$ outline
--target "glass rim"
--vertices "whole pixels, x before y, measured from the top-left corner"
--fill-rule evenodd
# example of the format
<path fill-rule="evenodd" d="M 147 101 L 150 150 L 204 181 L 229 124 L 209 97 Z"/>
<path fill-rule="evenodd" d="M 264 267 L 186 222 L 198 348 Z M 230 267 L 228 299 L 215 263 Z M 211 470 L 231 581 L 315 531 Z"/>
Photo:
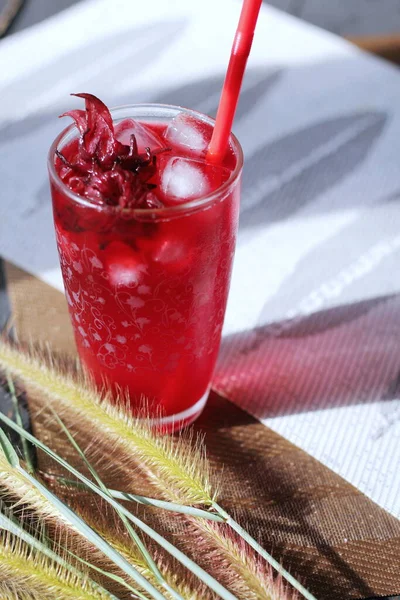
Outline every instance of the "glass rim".
<path fill-rule="evenodd" d="M 50 176 L 66 196 L 81 206 L 108 212 L 114 216 L 136 217 L 148 218 L 152 216 L 161 218 L 180 214 L 184 212 L 202 208 L 219 200 L 224 199 L 232 185 L 239 179 L 242 170 L 244 159 L 242 147 L 236 136 L 232 132 L 230 138 L 237 162 L 227 181 L 210 193 L 180 204 L 158 208 L 121 208 L 117 206 L 98 204 L 74 192 L 62 181 L 57 172 L 55 166 L 56 151 L 64 138 L 74 130 L 78 131 L 75 123 L 71 123 L 58 134 L 51 145 L 48 155 L 47 162 Z M 168 111 L 178 110 L 214 126 L 216 120 L 200 112 L 177 105 L 154 103 L 137 103 L 117 106 L 110 108 L 111 115 L 116 112 L 131 109 L 152 109 L 156 108 Z"/>

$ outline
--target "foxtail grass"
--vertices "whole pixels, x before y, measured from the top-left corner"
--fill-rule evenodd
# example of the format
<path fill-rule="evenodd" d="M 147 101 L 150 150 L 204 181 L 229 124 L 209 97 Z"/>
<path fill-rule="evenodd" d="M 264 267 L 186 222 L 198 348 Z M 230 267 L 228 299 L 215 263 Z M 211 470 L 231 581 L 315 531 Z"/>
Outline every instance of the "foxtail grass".
<path fill-rule="evenodd" d="M 0 489 L 4 498 L 8 498 L 13 504 L 14 511 L 28 509 L 40 523 L 49 525 L 58 536 L 69 540 L 70 545 L 74 539 L 73 545 L 81 548 L 81 555 L 90 556 L 93 563 L 103 565 L 101 571 L 104 575 L 104 568 L 112 568 L 113 564 L 100 552 L 92 544 L 88 543 L 77 528 L 71 525 L 70 521 L 28 480 L 21 471 L 15 469 L 9 462 L 4 453 L 0 449 Z M 137 547 L 126 539 L 117 528 L 116 521 L 112 519 L 112 527 L 108 526 L 101 517 L 78 506 L 75 512 L 131 565 L 144 577 L 154 585 L 159 591 L 163 592 L 163 585 L 154 573 Z M 202 596 L 198 595 L 197 591 L 187 583 L 182 581 L 174 572 L 170 570 L 170 565 L 160 557 L 157 563 L 162 577 L 166 580 L 169 589 L 166 593 L 166 598 L 173 600 L 177 597 L 170 592 L 175 588 L 179 596 L 185 599 L 198 600 L 207 598 L 207 593 L 202 586 L 198 586 L 202 592 Z M 117 583 L 124 585 L 122 578 L 118 578 Z"/>
<path fill-rule="evenodd" d="M 196 594 L 186 585 L 184 590 L 179 584 L 177 576 L 171 578 L 169 568 L 161 570 L 152 557 L 140 537 L 131 525 L 124 513 L 115 507 L 116 513 L 123 524 L 125 529 L 132 541 L 136 551 L 134 557 L 136 568 L 140 565 L 138 570 L 157 587 L 167 594 L 168 598 L 172 600 L 183 600 L 190 597 L 194 600 Z M 108 490 L 100 476 L 70 432 L 58 415 L 54 413 L 54 417 L 70 443 L 77 453 L 99 487 L 109 498 L 113 498 L 112 493 Z M 125 547 L 120 545 L 119 550 L 122 555 L 130 562 L 133 558 L 130 552 L 128 555 Z M 111 540 L 111 545 L 115 548 L 114 540 Z M 102 537 L 107 540 L 107 533 Z"/>
<path fill-rule="evenodd" d="M 90 526 L 59 499 L 19 466 L 17 455 L 6 438 L 4 432 L 0 428 L 0 440 L 3 449 L 4 463 L 10 463 L 11 477 L 15 474 L 19 480 L 25 480 L 43 496 L 58 510 L 67 522 L 99 550 L 105 554 L 112 562 L 141 586 L 156 600 L 160 600 L 165 598 L 145 579 L 138 572 L 136 568 L 131 568 L 126 559 L 122 556 L 94 531 Z M 228 591 L 203 569 L 153 529 L 113 499 L 111 495 L 103 490 L 49 448 L 43 443 L 4 415 L 0 414 L 0 419 L 17 432 L 49 455 L 57 462 L 80 480 L 90 489 L 107 502 L 120 514 L 124 515 L 135 525 L 186 567 L 204 583 L 224 600 L 237 600 L 235 596 Z M 170 596 L 172 591 L 168 590 Z"/>
<path fill-rule="evenodd" d="M 7 532 L 0 535 L 0 597 L 4 598 L 3 594 L 16 594 L 14 598 L 23 595 L 44 600 L 54 600 L 54 598 L 62 598 L 66 600 L 110 600 L 114 597 L 105 590 L 101 591 L 99 586 L 92 581 L 87 574 L 80 573 L 76 570 L 70 570 L 32 547 L 18 538 Z"/>
<path fill-rule="evenodd" d="M 297 596 L 288 586 L 283 584 L 282 577 L 275 575 L 270 565 L 255 553 L 229 526 L 203 521 L 197 521 L 194 525 L 194 535 L 202 534 L 199 543 L 199 547 L 203 552 L 206 562 L 214 566 L 214 570 L 220 574 L 220 579 L 239 599 L 254 600 L 294 600 Z"/>
<path fill-rule="evenodd" d="M 231 588 L 242 600 L 275 600 L 278 580 L 274 579 L 267 568 L 260 568 L 260 556 L 276 569 L 279 575 L 285 579 L 308 600 L 316 600 L 314 596 L 307 590 L 252 538 L 217 503 L 217 495 L 211 483 L 210 468 L 206 459 L 203 445 L 194 439 L 190 445 L 183 439 L 177 443 L 175 439 L 157 434 L 141 420 L 135 419 L 126 411 L 122 402 L 112 403 L 107 395 L 101 399 L 87 378 L 75 379 L 75 377 L 57 370 L 54 364 L 46 364 L 37 356 L 24 354 L 4 343 L 0 343 L 0 367 L 10 372 L 19 379 L 29 394 L 34 394 L 39 407 L 50 407 L 60 413 L 67 424 L 82 432 L 90 427 L 92 437 L 108 445 L 110 456 L 114 465 L 123 465 L 126 473 L 132 473 L 128 486 L 135 486 L 136 472 L 139 467 L 157 492 L 166 500 L 183 505 L 205 507 L 213 515 L 217 514 L 230 524 L 228 530 L 225 525 L 208 524 L 189 515 L 191 527 L 195 527 L 208 548 L 213 548 L 222 558 L 220 572 L 224 578 L 228 569 L 232 574 Z M 289 592 L 283 592 L 279 582 L 279 600 L 289 598 Z"/>
<path fill-rule="evenodd" d="M 170 587 L 174 589 L 186 600 L 210 600 L 215 597 L 205 586 L 199 582 L 195 582 L 193 578 L 183 579 L 181 575 L 177 573 L 176 565 L 171 566 L 171 562 L 161 555 L 155 559 L 160 571 Z M 128 544 L 120 529 L 118 534 L 118 524 L 114 525 L 113 530 L 106 526 L 104 522 L 96 526 L 97 532 L 124 557 L 129 562 L 134 565 L 141 574 L 152 582 L 157 587 L 159 584 L 154 576 L 154 574 L 132 544 Z M 90 523 L 93 521 L 93 516 L 87 513 L 86 521 Z M 167 597 L 172 599 L 168 592 L 165 593 Z"/>
<path fill-rule="evenodd" d="M 11 490 L 11 494 L 20 493 L 20 503 L 28 504 L 36 512 L 41 511 L 44 519 L 49 518 L 57 519 L 63 523 L 68 525 L 75 531 L 83 536 L 98 550 L 104 554 L 132 580 L 148 593 L 150 597 L 156 600 L 167 600 L 164 596 L 111 546 L 102 538 L 82 519 L 61 500 L 51 492 L 38 480 L 24 470 L 14 449 L 1 428 L 0 430 L 0 481 L 4 488 Z M 135 588 L 131 587 L 138 597 L 145 597 Z"/>
<path fill-rule="evenodd" d="M 89 378 L 82 375 L 78 379 L 66 372 L 60 373 L 50 359 L 46 365 L 42 357 L 34 354 L 30 355 L 21 352 L 4 341 L 0 341 L 0 368 L 17 378 L 22 382 L 28 393 L 38 395 L 42 406 L 51 406 L 69 424 L 79 422 L 79 426 L 92 432 L 92 436 L 105 437 L 110 444 L 110 453 L 116 452 L 124 455 L 129 467 L 129 460 L 133 470 L 139 465 L 145 470 L 150 481 L 168 497 L 181 504 L 211 506 L 216 498 L 210 479 L 210 468 L 205 456 L 204 446 L 195 440 L 189 453 L 187 439 L 177 443 L 169 436 L 156 435 L 143 419 L 135 419 L 126 411 L 122 402 L 111 402 L 107 394 L 100 397 Z"/>

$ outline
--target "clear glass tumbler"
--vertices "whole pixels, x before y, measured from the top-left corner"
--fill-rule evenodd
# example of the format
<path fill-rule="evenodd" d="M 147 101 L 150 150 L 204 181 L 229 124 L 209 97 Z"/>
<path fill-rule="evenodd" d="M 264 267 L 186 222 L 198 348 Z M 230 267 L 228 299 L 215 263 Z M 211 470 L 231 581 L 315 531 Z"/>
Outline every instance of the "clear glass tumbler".
<path fill-rule="evenodd" d="M 194 421 L 205 405 L 218 353 L 229 287 L 237 231 L 243 154 L 239 142 L 232 135 L 231 142 L 237 163 L 228 180 L 208 195 L 170 207 L 147 209 L 123 209 L 94 203 L 73 193 L 61 180 L 56 169 L 56 149 L 60 150 L 79 134 L 73 124 L 60 134 L 51 147 L 48 161 L 57 242 L 66 296 L 81 361 L 99 386 L 107 385 L 116 394 L 122 394 L 132 411 L 138 410 L 145 398 L 148 411 L 154 422 L 171 431 Z M 182 111 L 213 126 L 213 120 L 202 114 L 173 106 L 144 104 L 120 107 L 110 110 L 115 124 L 129 118 L 145 124 L 168 123 Z"/>

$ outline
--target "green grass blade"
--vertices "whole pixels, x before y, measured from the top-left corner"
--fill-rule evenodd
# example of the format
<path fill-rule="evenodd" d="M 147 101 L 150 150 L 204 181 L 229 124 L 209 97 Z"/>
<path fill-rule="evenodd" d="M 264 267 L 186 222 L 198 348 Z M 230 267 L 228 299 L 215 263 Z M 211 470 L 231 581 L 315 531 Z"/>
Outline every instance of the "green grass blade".
<path fill-rule="evenodd" d="M 213 513 L 197 508 L 156 499 L 151 498 L 129 493 L 109 489 L 109 492 L 114 499 L 119 500 L 133 501 L 142 504 L 159 508 L 166 510 L 212 521 L 219 522 L 225 522 L 225 518 L 218 514 Z"/>
<path fill-rule="evenodd" d="M 18 456 L 13 446 L 2 428 L 0 428 L 0 446 L 3 451 L 6 458 L 8 462 L 12 467 L 16 467 L 20 464 Z"/>
<path fill-rule="evenodd" d="M 133 515 L 124 507 L 115 500 L 111 498 L 96 485 L 54 452 L 42 442 L 28 432 L 21 428 L 4 414 L 0 413 L 0 419 L 15 431 L 23 435 L 36 446 L 42 450 L 71 473 L 93 491 L 103 498 L 111 505 L 118 508 L 132 522 L 148 535 L 194 574 L 224 600 L 238 600 L 237 598 L 203 569 L 154 530 L 138 518 Z"/>
<path fill-rule="evenodd" d="M 7 374 L 7 383 L 14 408 L 15 414 L 15 419 L 17 423 L 20 427 L 23 427 L 23 423 L 19 406 L 19 403 L 15 388 L 14 383 L 8 372 Z M 31 452 L 26 439 L 23 437 L 21 437 L 21 441 L 24 460 L 26 464 L 28 473 L 34 474 L 35 471 L 32 459 Z"/>
<path fill-rule="evenodd" d="M 135 502 L 139 504 L 150 506 L 173 512 L 187 515 L 198 518 L 222 523 L 227 522 L 225 518 L 218 514 L 194 507 L 156 499 L 135 494 L 114 490 L 108 488 L 108 492 L 114 499 Z M 88 489 L 85 484 L 60 476 L 56 479 L 67 486 L 77 487 L 81 489 Z"/>
<path fill-rule="evenodd" d="M 57 422 L 65 434 L 73 448 L 74 448 L 81 458 L 91 474 L 96 481 L 100 488 L 105 492 L 107 492 L 107 488 L 101 479 L 96 470 L 92 465 L 79 445 L 64 423 L 54 410 L 51 410 L 54 418 Z"/>

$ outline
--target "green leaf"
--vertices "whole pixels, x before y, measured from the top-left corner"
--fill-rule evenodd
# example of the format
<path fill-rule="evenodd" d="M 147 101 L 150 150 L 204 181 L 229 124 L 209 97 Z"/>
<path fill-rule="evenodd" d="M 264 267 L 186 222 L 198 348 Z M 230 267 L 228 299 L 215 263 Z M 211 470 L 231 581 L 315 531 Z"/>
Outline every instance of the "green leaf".
<path fill-rule="evenodd" d="M 11 443 L 7 436 L 2 428 L 0 428 L 0 445 L 7 460 L 12 467 L 16 467 L 20 464 L 18 456 Z"/>

